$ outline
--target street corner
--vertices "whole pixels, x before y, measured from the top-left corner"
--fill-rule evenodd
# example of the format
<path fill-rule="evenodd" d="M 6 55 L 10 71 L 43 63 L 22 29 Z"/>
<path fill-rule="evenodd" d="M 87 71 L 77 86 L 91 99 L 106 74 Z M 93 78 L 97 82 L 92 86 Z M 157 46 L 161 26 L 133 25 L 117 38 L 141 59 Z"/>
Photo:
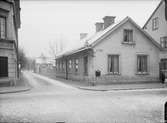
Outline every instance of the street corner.
<path fill-rule="evenodd" d="M 0 94 L 4 94 L 13 93 L 17 93 L 21 92 L 30 91 L 32 87 L 30 86 L 25 86 L 23 87 L 4 87 L 0 88 Z"/>

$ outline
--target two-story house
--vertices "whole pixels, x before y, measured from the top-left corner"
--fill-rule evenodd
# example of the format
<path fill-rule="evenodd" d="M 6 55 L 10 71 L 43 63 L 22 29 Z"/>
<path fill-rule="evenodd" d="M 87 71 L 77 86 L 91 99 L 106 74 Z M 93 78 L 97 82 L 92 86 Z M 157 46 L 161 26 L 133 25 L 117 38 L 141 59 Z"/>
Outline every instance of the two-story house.
<path fill-rule="evenodd" d="M 15 84 L 15 81 L 18 77 L 18 59 L 17 61 L 18 53 L 18 30 L 20 27 L 20 0 L 1 0 L 0 3 L 0 84 L 6 84 L 10 82 L 10 84 Z"/>
<path fill-rule="evenodd" d="M 83 38 L 81 41 L 85 42 L 85 45 L 71 51 L 58 55 L 56 59 L 56 70 L 57 68 L 56 76 L 68 79 L 76 80 L 80 80 L 93 81 L 95 74 L 97 70 L 101 72 L 98 82 L 101 83 L 110 83 L 145 82 L 155 82 L 159 81 L 159 55 L 161 47 L 154 39 L 139 26 L 129 17 L 127 17 L 120 21 L 115 22 L 115 16 L 106 16 L 103 18 L 103 22 L 98 22 L 95 24 L 96 28 L 96 33 L 92 36 Z"/>
<path fill-rule="evenodd" d="M 161 0 L 159 4 L 153 12 L 145 24 L 143 28 L 146 32 L 147 32 L 153 37 L 155 41 L 159 43 L 161 46 L 160 59 L 160 73 L 165 73 L 167 78 L 167 0 Z"/>

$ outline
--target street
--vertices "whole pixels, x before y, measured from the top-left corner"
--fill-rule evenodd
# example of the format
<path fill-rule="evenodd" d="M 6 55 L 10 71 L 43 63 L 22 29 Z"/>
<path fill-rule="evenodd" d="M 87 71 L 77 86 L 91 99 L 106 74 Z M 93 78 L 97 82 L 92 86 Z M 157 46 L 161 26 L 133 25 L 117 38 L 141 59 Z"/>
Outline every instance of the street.
<path fill-rule="evenodd" d="M 17 93 L 3 94 L 0 95 L 0 121 L 3 122 L 72 122 L 89 122 L 93 123 L 96 122 L 103 123 L 101 122 L 114 123 L 162 123 L 164 115 L 164 104 L 167 100 L 167 89 L 130 90 L 114 91 L 91 91 L 81 90 L 77 88 L 67 85 L 55 80 L 39 75 L 29 72 L 24 72 L 24 76 L 29 80 L 29 83 L 33 88 L 29 91 Z"/>

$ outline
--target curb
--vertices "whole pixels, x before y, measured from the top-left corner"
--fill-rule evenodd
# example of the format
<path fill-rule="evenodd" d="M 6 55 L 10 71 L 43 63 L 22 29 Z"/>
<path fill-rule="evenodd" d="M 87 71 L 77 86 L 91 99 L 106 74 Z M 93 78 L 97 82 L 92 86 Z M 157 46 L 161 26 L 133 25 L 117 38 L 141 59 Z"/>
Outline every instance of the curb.
<path fill-rule="evenodd" d="M 26 87 L 24 88 L 15 88 L 14 90 L 10 90 L 11 88 L 6 89 L 8 90 L 0 91 L 0 94 L 4 94 L 13 93 L 17 93 L 22 92 L 29 91 L 33 88 L 31 87 Z"/>
<path fill-rule="evenodd" d="M 110 91 L 106 89 L 93 89 L 81 87 L 76 87 L 79 89 L 92 91 Z"/>
<path fill-rule="evenodd" d="M 135 90 L 148 90 L 153 89 L 151 90 L 156 89 L 165 89 L 166 88 L 167 89 L 166 87 L 152 88 L 132 88 L 118 89 L 96 89 L 90 88 L 78 87 L 79 89 L 91 91 L 117 91 L 128 90 L 126 91 Z"/>

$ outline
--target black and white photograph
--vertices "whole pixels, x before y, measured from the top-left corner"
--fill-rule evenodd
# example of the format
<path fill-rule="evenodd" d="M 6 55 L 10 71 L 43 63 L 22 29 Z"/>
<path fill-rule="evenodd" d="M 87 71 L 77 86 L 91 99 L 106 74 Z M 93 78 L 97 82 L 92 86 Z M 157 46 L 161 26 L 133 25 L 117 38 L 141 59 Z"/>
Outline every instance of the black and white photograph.
<path fill-rule="evenodd" d="M 167 123 L 167 0 L 0 0 L 0 123 Z"/>

